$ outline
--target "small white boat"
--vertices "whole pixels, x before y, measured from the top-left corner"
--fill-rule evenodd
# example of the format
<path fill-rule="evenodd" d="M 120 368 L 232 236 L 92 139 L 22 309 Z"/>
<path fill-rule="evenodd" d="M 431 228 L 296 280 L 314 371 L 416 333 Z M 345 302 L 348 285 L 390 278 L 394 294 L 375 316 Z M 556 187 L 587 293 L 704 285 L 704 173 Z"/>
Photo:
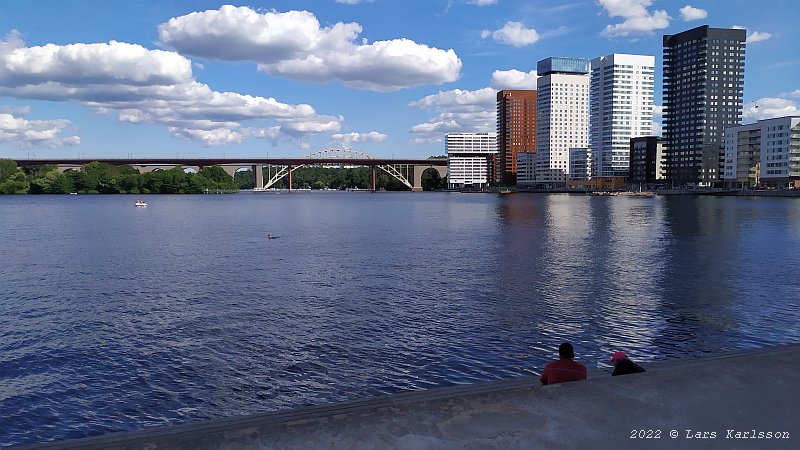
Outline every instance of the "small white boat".
<path fill-rule="evenodd" d="M 148 205 L 145 201 L 140 199 L 135 202 L 135 206 L 138 207 L 147 207 Z"/>

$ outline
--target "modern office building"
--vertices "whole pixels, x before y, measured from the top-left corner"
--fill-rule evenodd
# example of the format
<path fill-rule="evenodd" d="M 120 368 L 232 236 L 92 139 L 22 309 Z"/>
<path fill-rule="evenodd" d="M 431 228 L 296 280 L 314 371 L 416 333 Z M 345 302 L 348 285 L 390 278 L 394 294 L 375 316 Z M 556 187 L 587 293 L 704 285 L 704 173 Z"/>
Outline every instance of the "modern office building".
<path fill-rule="evenodd" d="M 537 83 L 538 94 L 537 105 L 536 136 L 536 178 L 537 184 L 554 187 L 565 186 L 569 172 L 569 148 L 588 148 L 589 77 L 590 67 L 589 59 L 552 57 L 537 62 L 538 77 Z"/>
<path fill-rule="evenodd" d="M 591 180 L 596 169 L 594 164 L 592 152 L 587 148 L 569 148 L 569 173 L 568 177 L 569 181 L 586 181 Z"/>
<path fill-rule="evenodd" d="M 591 61 L 589 136 L 589 148 L 595 156 L 596 170 L 595 176 L 628 176 L 630 156 L 630 138 L 652 135 L 654 75 L 655 58 L 651 56 L 622 54 L 613 54 L 596 58 Z"/>
<path fill-rule="evenodd" d="M 702 26 L 677 34 L 664 36 L 663 103 L 664 109 L 663 122 L 667 161 L 667 176 L 673 186 L 688 185 L 712 186 L 723 178 L 721 171 L 725 128 L 738 125 L 741 117 L 743 92 L 746 30 L 740 29 L 721 29 Z"/>
<path fill-rule="evenodd" d="M 496 158 L 496 169 L 495 182 L 504 185 L 514 185 L 517 181 L 517 155 L 521 153 L 534 153 L 536 149 L 536 114 L 537 90 L 502 90 L 497 93 L 497 122 L 498 154 Z"/>
<path fill-rule="evenodd" d="M 446 133 L 446 150 L 448 158 L 448 189 L 484 189 L 488 188 L 490 181 L 490 168 L 491 160 L 497 152 L 497 135 L 493 132 L 479 132 L 475 133 Z"/>
<path fill-rule="evenodd" d="M 660 184 L 665 184 L 666 175 L 663 162 L 664 154 L 664 144 L 663 140 L 656 136 L 644 136 L 630 139 L 629 147 L 630 157 L 628 181 L 631 186 L 640 186 L 650 188 Z"/>
<path fill-rule="evenodd" d="M 517 169 L 516 180 L 518 186 L 532 186 L 536 184 L 535 171 L 535 160 L 536 154 L 534 153 L 523 152 L 517 154 Z"/>
<path fill-rule="evenodd" d="M 757 123 L 726 128 L 725 149 L 724 185 L 731 188 L 746 189 L 759 186 L 774 187 L 800 187 L 800 116 L 788 116 L 757 121 Z"/>

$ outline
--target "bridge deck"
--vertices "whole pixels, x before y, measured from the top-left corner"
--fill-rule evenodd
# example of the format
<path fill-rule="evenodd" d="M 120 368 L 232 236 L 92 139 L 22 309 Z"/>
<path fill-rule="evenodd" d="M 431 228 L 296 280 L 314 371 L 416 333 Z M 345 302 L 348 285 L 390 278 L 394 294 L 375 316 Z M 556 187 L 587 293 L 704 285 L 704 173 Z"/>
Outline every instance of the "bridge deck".
<path fill-rule="evenodd" d="M 132 159 L 128 158 L 84 159 L 19 159 L 15 160 L 18 166 L 29 165 L 74 165 L 78 166 L 95 161 L 116 165 L 153 165 L 168 166 L 172 165 L 191 166 L 236 165 L 248 166 L 261 164 L 266 165 L 279 165 L 283 166 L 290 165 L 313 164 L 334 164 L 368 166 L 375 165 L 416 165 L 447 166 L 447 159 L 383 158 L 336 158 L 326 157 L 324 158 L 146 158 Z"/>

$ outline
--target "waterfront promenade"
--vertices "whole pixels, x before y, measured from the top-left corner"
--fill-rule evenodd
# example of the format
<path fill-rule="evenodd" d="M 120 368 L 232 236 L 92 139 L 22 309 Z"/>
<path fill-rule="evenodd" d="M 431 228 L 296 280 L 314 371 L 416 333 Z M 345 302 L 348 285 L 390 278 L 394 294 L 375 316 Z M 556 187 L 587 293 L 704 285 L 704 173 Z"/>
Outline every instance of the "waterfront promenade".
<path fill-rule="evenodd" d="M 588 381 L 540 387 L 536 377 L 476 385 L 441 388 L 357 401 L 128 433 L 120 433 L 80 440 L 38 445 L 33 448 L 198 449 L 310 448 L 351 449 L 503 449 L 602 448 L 659 449 L 663 448 L 800 449 L 800 417 L 797 410 L 800 397 L 800 344 L 796 344 L 690 360 L 646 364 L 647 373 L 612 378 L 607 372 L 591 369 Z M 770 433 L 772 438 L 751 438 L 752 433 Z M 639 440 L 640 434 L 660 437 Z"/>

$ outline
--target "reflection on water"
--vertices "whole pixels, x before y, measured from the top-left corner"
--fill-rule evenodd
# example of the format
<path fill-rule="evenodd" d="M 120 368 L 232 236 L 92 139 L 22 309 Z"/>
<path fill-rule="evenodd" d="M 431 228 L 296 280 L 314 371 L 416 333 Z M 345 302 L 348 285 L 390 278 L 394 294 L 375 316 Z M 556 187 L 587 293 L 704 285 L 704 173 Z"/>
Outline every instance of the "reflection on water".
<path fill-rule="evenodd" d="M 245 414 L 450 384 L 471 383 L 538 373 L 564 339 L 574 342 L 579 359 L 591 366 L 603 366 L 612 351 L 624 350 L 638 360 L 694 357 L 722 351 L 800 341 L 800 278 L 800 203 L 794 199 L 703 197 L 634 198 L 554 195 L 403 194 L 325 193 L 281 195 L 153 196 L 147 209 L 134 209 L 128 196 L 0 197 L 0 241 L 6 243 L 0 270 L 0 418 L 0 445 L 70 438 L 215 417 Z"/>

